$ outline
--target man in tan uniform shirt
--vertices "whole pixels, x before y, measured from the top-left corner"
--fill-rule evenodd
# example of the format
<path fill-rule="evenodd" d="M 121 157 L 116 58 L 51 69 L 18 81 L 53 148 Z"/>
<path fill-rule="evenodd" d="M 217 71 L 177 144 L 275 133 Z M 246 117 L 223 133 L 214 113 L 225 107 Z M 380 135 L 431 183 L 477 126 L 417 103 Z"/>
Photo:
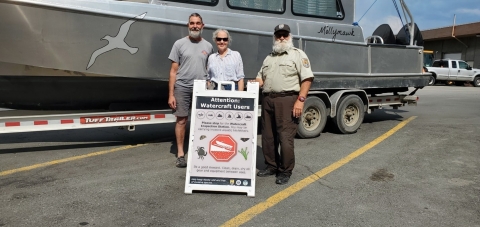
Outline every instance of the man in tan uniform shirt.
<path fill-rule="evenodd" d="M 273 47 L 273 52 L 266 57 L 255 81 L 259 82 L 263 90 L 264 98 L 262 104 L 262 148 L 264 155 L 267 168 L 258 172 L 256 176 L 264 177 L 276 174 L 276 184 L 284 184 L 288 183 L 295 164 L 294 145 L 294 138 L 297 132 L 298 120 L 303 110 L 304 103 L 314 77 L 311 68 L 309 59 L 303 51 L 294 47 L 293 44 L 289 26 L 285 24 L 280 24 L 275 27 L 274 31 L 275 39 Z M 278 151 L 280 145 L 280 154 Z"/>

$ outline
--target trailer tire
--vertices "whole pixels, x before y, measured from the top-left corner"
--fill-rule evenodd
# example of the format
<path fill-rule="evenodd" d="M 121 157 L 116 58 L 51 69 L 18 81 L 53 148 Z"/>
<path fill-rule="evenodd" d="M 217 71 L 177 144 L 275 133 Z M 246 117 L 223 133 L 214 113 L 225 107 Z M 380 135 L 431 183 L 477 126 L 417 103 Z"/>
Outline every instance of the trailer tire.
<path fill-rule="evenodd" d="M 325 127 L 327 119 L 327 109 L 325 104 L 322 99 L 315 96 L 308 96 L 305 102 L 304 106 L 297 130 L 297 136 L 301 138 L 313 138 L 319 136 Z"/>
<path fill-rule="evenodd" d="M 361 98 L 353 94 L 342 97 L 339 101 L 336 116 L 332 119 L 337 127 L 339 132 L 345 134 L 351 134 L 356 132 L 359 128 L 363 121 L 365 113 L 364 110 L 364 104 Z"/>
<path fill-rule="evenodd" d="M 480 76 L 476 76 L 473 81 L 473 85 L 476 87 L 480 87 Z"/>

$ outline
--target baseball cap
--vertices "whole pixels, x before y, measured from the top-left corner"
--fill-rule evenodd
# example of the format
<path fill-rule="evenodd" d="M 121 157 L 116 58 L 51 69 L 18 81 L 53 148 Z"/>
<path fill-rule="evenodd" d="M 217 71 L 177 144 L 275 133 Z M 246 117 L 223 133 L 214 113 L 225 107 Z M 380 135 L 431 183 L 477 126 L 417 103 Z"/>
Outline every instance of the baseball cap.
<path fill-rule="evenodd" d="M 290 33 L 290 27 L 286 24 L 280 24 L 276 26 L 274 30 L 274 33 L 277 33 L 279 31 L 288 31 L 286 32 Z"/>

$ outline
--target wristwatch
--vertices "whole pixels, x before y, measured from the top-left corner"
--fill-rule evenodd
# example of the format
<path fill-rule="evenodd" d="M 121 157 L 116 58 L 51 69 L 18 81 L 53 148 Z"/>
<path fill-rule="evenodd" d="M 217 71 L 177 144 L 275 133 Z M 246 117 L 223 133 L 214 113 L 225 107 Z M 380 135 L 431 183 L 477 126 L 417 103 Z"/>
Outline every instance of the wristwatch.
<path fill-rule="evenodd" d="M 298 100 L 301 102 L 303 102 L 307 99 L 303 96 L 298 96 Z"/>

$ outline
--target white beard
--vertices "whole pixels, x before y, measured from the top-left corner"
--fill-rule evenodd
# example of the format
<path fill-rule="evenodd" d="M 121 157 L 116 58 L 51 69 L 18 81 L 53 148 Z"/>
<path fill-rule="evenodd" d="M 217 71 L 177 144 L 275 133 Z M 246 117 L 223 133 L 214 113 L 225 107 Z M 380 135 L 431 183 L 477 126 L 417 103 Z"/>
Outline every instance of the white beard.
<path fill-rule="evenodd" d="M 201 37 L 201 35 L 203 31 L 203 29 L 201 30 L 196 31 L 194 30 L 189 30 L 189 36 L 192 38 L 196 39 L 200 37 Z"/>
<path fill-rule="evenodd" d="M 278 53 L 282 53 L 293 48 L 293 42 L 290 36 L 288 40 L 279 41 L 281 40 L 275 40 L 275 36 L 274 38 L 273 48 L 273 52 Z"/>

